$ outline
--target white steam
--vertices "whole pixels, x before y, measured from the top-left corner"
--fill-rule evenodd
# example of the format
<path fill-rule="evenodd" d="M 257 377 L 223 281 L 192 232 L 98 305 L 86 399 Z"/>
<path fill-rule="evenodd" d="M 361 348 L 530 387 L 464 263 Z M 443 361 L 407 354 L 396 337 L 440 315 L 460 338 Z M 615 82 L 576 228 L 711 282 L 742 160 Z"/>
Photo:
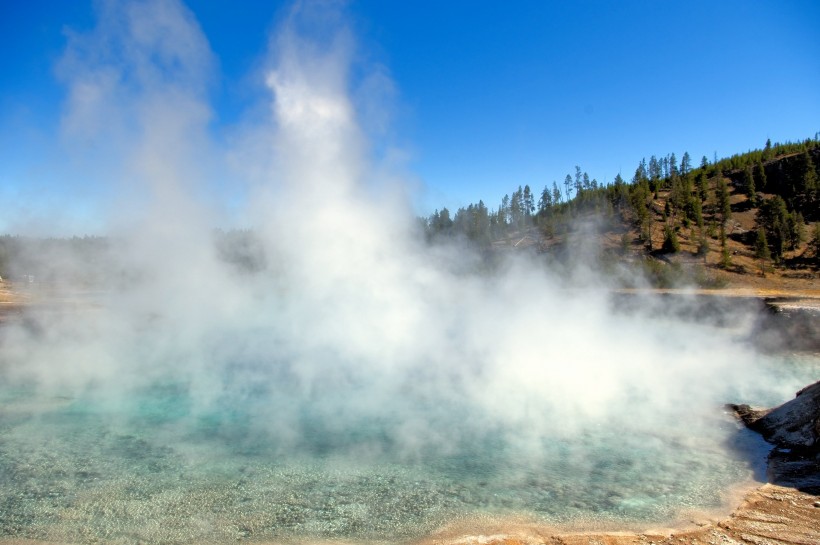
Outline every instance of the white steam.
<path fill-rule="evenodd" d="M 117 265 L 111 289 L 100 306 L 71 315 L 34 316 L 40 327 L 6 327 L 2 374 L 12 380 L 30 379 L 54 391 L 91 391 L 117 405 L 139 388 L 160 382 L 182 383 L 195 401 L 194 413 L 242 402 L 262 387 L 266 401 L 253 403 L 252 428 L 294 444 L 300 441 L 299 411 L 306 407 L 323 418 L 327 429 L 340 431 L 388 415 L 396 420 L 391 439 L 407 457 L 430 448 L 445 450 L 469 430 L 482 429 L 527 446 L 602 425 L 629 430 L 659 428 L 675 437 L 685 437 L 701 424 L 679 418 L 681 407 L 710 413 L 726 400 L 726 383 L 744 384 L 742 362 L 755 359 L 749 350 L 709 328 L 648 313 L 613 313 L 605 293 L 591 280 L 586 290 L 564 290 L 540 262 L 511 258 L 496 275 L 478 272 L 478 257 L 459 247 L 428 247 L 418 235 L 408 203 L 390 182 L 377 189 L 371 184 L 383 171 L 360 124 L 361 110 L 352 98 L 364 80 L 364 94 L 391 87 L 378 67 L 372 78 L 354 78 L 355 41 L 338 11 L 297 3 L 271 42 L 270 68 L 263 79 L 270 92 L 269 119 L 251 122 L 234 139 L 242 149 L 225 150 L 211 138 L 209 94 L 215 63 L 206 38 L 190 11 L 175 1 L 103 2 L 98 27 L 87 35 L 72 35 L 60 72 L 69 92 L 63 127 L 80 160 L 112 186 L 110 224 Z M 213 194 L 215 173 L 225 176 L 231 164 L 237 192 L 249 195 L 244 215 L 263 257 L 261 270 L 245 274 L 220 258 L 212 243 L 212 230 L 228 213 Z M 324 38 L 316 41 L 302 32 L 305 28 Z M 384 118 L 369 110 L 370 121 Z"/>

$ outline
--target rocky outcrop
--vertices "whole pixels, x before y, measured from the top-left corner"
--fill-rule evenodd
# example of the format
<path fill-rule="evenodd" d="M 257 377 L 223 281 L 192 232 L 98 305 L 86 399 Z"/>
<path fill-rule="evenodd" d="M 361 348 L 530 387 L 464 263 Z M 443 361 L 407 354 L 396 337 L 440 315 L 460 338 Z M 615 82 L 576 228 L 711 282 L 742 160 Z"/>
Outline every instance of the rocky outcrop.
<path fill-rule="evenodd" d="M 755 409 L 747 405 L 729 405 L 749 428 L 761 433 L 766 440 L 775 446 L 769 456 L 767 475 L 770 482 L 814 494 L 820 494 L 820 381 L 798 391 L 794 399 L 774 409 L 766 410 Z"/>
<path fill-rule="evenodd" d="M 811 449 L 820 446 L 820 381 L 798 391 L 794 399 L 774 409 L 766 410 L 754 409 L 747 405 L 731 405 L 731 407 L 749 428 L 759 432 L 769 442 L 782 449 Z"/>

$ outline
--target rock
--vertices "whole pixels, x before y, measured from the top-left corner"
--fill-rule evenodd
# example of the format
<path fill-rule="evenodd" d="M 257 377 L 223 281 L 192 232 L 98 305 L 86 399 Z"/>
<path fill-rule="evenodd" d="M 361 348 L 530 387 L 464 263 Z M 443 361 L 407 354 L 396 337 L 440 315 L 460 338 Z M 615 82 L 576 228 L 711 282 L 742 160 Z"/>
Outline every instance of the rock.
<path fill-rule="evenodd" d="M 746 405 L 733 405 L 729 406 L 748 427 L 762 434 L 764 438 L 776 446 L 769 455 L 767 474 L 769 482 L 795 488 L 801 491 L 816 494 L 820 493 L 820 381 L 804 388 L 797 393 L 795 399 L 773 409 L 767 410 L 754 409 Z"/>
<path fill-rule="evenodd" d="M 820 381 L 798 391 L 794 399 L 770 410 L 761 410 L 752 408 L 747 405 L 729 405 L 748 427 L 762 434 L 767 441 L 783 449 L 813 449 L 820 446 Z"/>
<path fill-rule="evenodd" d="M 735 413 L 743 422 L 746 426 L 752 428 L 755 422 L 756 422 L 769 413 L 772 409 L 755 409 L 746 404 L 734 405 L 736 404 L 728 404 L 727 407 Z"/>

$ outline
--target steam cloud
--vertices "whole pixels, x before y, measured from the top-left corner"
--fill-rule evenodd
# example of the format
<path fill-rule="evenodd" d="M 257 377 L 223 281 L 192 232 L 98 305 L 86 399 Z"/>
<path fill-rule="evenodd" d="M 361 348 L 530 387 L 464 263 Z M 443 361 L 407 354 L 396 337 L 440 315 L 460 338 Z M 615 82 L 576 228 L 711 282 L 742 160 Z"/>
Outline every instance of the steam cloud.
<path fill-rule="evenodd" d="M 684 422 L 680 407 L 714 412 L 733 389 L 753 388 L 755 354 L 714 328 L 706 316 L 698 323 L 677 320 L 663 312 L 614 313 L 599 273 L 579 268 L 588 281 L 583 289 L 567 289 L 542 263 L 512 255 L 495 274 L 477 272 L 478 257 L 463 247 L 427 245 L 419 235 L 400 175 L 383 166 L 390 160 L 377 156 L 362 125 L 363 101 L 392 88 L 382 69 L 361 65 L 353 35 L 338 8 L 299 2 L 287 12 L 273 38 L 262 81 L 269 94 L 268 116 L 252 118 L 223 138 L 214 137 L 209 93 L 215 78 L 216 60 L 193 14 L 177 1 L 102 2 L 97 27 L 87 34 L 72 34 L 58 71 L 68 90 L 62 133 L 77 161 L 107 183 L 115 267 L 100 305 L 75 314 L 37 314 L 37 327 L 9 325 L 4 332 L 2 373 L 10 381 L 33 381 L 46 391 L 91 393 L 115 407 L 126 405 L 133 392 L 157 383 L 182 384 L 193 401 L 191 415 L 245 405 L 251 433 L 272 435 L 285 450 L 303 441 L 302 415 L 307 410 L 323 423 L 323 434 L 341 434 L 386 417 L 394 420 L 389 439 L 401 456 L 412 457 L 428 451 L 443 452 L 480 431 L 533 451 L 546 438 L 566 438 L 601 425 L 620 430 L 658 429 L 678 439 L 689 437 L 710 420 L 697 413 Z M 221 258 L 213 243 L 213 226 L 239 219 L 252 229 L 257 270 L 246 274 Z M 379 127 L 386 115 L 369 108 L 366 127 Z M 359 442 L 360 453 L 383 446 L 384 440 Z M 223 195 L 242 195 L 242 205 L 218 203 Z"/>

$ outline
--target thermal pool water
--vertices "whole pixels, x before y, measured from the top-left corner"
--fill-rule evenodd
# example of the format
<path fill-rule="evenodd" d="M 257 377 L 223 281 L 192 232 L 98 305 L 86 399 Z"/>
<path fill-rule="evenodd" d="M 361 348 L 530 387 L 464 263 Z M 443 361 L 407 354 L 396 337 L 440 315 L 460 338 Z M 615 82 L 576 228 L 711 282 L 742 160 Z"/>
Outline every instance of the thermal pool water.
<path fill-rule="evenodd" d="M 0 536 L 81 543 L 189 543 L 338 538 L 361 541 L 409 541 L 448 523 L 471 517 L 510 517 L 548 524 L 575 523 L 592 520 L 617 524 L 653 524 L 674 519 L 681 510 L 715 509 L 725 500 L 720 494 L 753 476 L 765 450 L 758 438 L 742 429 L 717 405 L 695 436 L 686 432 L 689 423 L 683 407 L 678 422 L 644 429 L 599 421 L 564 436 L 519 442 L 509 434 L 468 424 L 469 405 L 452 399 L 447 407 L 414 391 L 380 413 L 331 421 L 311 396 L 367 395 L 363 392 L 325 390 L 308 394 L 261 388 L 243 401 L 200 411 L 184 385 L 159 382 L 113 399 L 91 389 L 87 395 L 44 394 L 26 386 L 2 387 L 0 397 Z M 795 389 L 818 375 L 818 358 L 766 359 L 773 381 Z M 454 430 L 452 442 L 422 443 L 416 450 L 396 446 L 395 428 L 408 426 L 408 414 L 429 424 L 425 432 Z M 288 414 L 289 429 L 263 424 L 258 407 L 272 400 Z M 764 404 L 782 403 L 764 384 L 753 401 Z"/>

